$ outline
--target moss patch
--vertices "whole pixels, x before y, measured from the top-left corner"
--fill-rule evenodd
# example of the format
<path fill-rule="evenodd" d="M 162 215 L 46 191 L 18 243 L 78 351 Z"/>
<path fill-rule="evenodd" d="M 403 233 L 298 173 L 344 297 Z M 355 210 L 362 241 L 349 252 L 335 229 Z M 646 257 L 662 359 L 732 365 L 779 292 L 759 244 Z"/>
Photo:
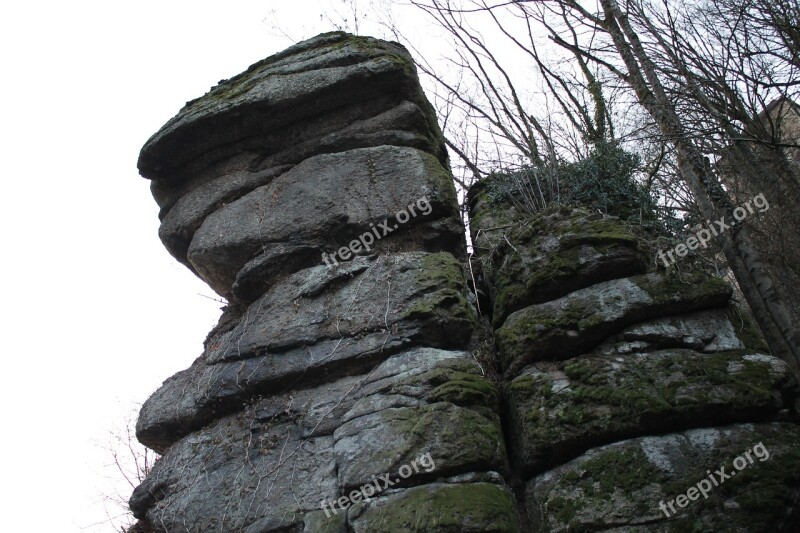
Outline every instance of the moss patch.
<path fill-rule="evenodd" d="M 650 462 L 643 451 L 643 445 L 653 450 L 654 443 L 634 440 L 594 451 L 592 455 L 556 469 L 550 478 L 537 480 L 529 489 L 541 520 L 539 531 L 559 530 L 580 531 L 602 530 L 610 526 L 635 529 L 645 522 L 647 531 L 692 532 L 718 531 L 723 523 L 725 531 L 748 532 L 795 531 L 796 521 L 792 516 L 800 502 L 800 451 L 796 444 L 800 436 L 800 428 L 789 423 L 749 426 L 732 426 L 721 429 L 712 447 L 693 442 L 685 434 L 660 443 L 654 450 L 660 457 L 669 456 L 669 468 L 663 469 Z M 723 465 L 727 474 L 737 472 L 722 483 L 712 486 L 707 498 L 699 497 L 669 518 L 659 509 L 659 501 L 667 503 L 708 477 L 710 471 L 717 472 Z M 738 471 L 733 466 L 733 460 L 760 442 L 769 450 L 770 458 L 762 462 L 753 454 L 754 461 Z"/>
<path fill-rule="evenodd" d="M 621 495 L 626 499 L 633 500 L 637 519 L 646 514 L 652 503 L 643 499 L 636 502 L 636 494 L 665 479 L 663 473 L 652 465 L 638 447 L 623 447 L 605 450 L 586 461 L 570 466 L 556 483 L 556 487 L 542 503 L 539 511 L 544 523 L 537 531 L 550 531 L 547 526 L 557 528 L 566 527 L 568 531 L 590 531 L 602 529 L 606 526 L 619 525 L 618 518 L 609 516 L 606 522 L 609 504 Z"/>
<path fill-rule="evenodd" d="M 441 402 L 417 407 L 408 407 L 384 409 L 370 418 L 368 426 L 363 430 L 348 437 L 353 448 L 358 450 L 357 457 L 352 459 L 345 469 L 354 473 L 348 475 L 355 486 L 368 481 L 370 475 L 382 472 L 395 472 L 401 465 L 409 463 L 421 455 L 430 453 L 436 466 L 435 475 L 451 475 L 475 468 L 482 470 L 495 470 L 501 468 L 505 458 L 505 447 L 499 421 L 496 415 L 454 405 L 450 403 Z"/>
<path fill-rule="evenodd" d="M 440 366 L 424 375 L 423 378 L 431 385 L 435 386 L 428 397 L 429 402 L 443 401 L 462 406 L 476 405 L 474 406 L 496 407 L 499 401 L 499 393 L 496 386 L 487 379 L 474 373 L 474 366 L 462 363 L 466 368 L 462 370 Z"/>
<path fill-rule="evenodd" d="M 688 300 L 696 302 L 698 307 L 705 307 L 719 303 L 727 303 L 732 293 L 730 285 L 722 278 L 711 276 L 702 272 L 694 272 L 690 274 L 662 276 L 639 276 L 632 279 L 639 287 L 649 294 L 655 303 L 667 303 L 682 300 Z"/>
<path fill-rule="evenodd" d="M 584 210 L 563 208 L 568 214 L 562 214 L 561 209 L 549 209 L 523 222 L 514 224 L 502 232 L 507 238 L 498 244 L 488 281 L 494 288 L 494 323 L 498 327 L 509 314 L 531 304 L 554 299 L 575 290 L 602 281 L 646 272 L 647 259 L 640 253 L 638 243 L 640 238 L 628 224 L 612 218 L 597 219 Z M 600 256 L 587 262 L 582 260 L 581 254 L 587 247 Z M 557 246 L 552 250 L 552 240 L 557 239 Z M 484 211 L 493 210 L 488 206 Z M 493 221 L 499 217 L 492 215 Z"/>
<path fill-rule="evenodd" d="M 514 427 L 514 445 L 528 468 L 537 470 L 550 463 L 584 451 L 589 446 L 611 442 L 615 439 L 671 429 L 676 426 L 690 427 L 705 419 L 711 424 L 731 423 L 777 412 L 789 399 L 781 399 L 781 390 L 792 376 L 772 376 L 769 363 L 743 360 L 744 351 L 701 354 L 684 349 L 642 357 L 608 358 L 578 358 L 559 365 L 556 372 L 522 376 L 514 380 L 506 390 Z M 553 392 L 554 378 L 560 371 L 569 381 Z"/>
<path fill-rule="evenodd" d="M 363 511 L 354 521 L 354 531 L 361 532 L 425 533 L 430 532 L 450 533 L 475 532 L 515 533 L 520 531 L 513 497 L 509 491 L 496 485 L 485 483 L 473 484 L 431 485 L 412 488 L 380 505 L 364 509 L 365 504 L 359 504 Z"/>
<path fill-rule="evenodd" d="M 412 306 L 408 308 L 401 318 L 422 318 L 435 316 L 458 317 L 468 319 L 472 321 L 476 320 L 474 312 L 464 296 L 465 286 L 463 270 L 459 261 L 449 253 L 442 252 L 426 255 L 422 257 L 420 266 L 415 276 L 415 281 L 418 292 L 422 295 Z"/>
<path fill-rule="evenodd" d="M 631 277 L 602 286 L 598 285 L 576 292 L 556 301 L 531 306 L 513 314 L 497 332 L 501 361 L 510 373 L 530 362 L 552 359 L 568 359 L 597 346 L 601 341 L 635 323 L 664 316 L 726 305 L 731 295 L 730 286 L 723 280 L 700 273 L 680 280 L 655 274 Z M 631 282 L 647 294 L 632 290 Z"/>

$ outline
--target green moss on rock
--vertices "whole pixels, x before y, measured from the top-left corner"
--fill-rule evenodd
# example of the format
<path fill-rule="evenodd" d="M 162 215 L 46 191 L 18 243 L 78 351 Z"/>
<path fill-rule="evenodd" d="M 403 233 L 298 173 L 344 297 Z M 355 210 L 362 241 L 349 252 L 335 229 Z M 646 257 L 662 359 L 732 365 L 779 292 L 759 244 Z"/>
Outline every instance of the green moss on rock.
<path fill-rule="evenodd" d="M 304 527 L 303 531 L 312 531 L 315 533 L 344 533 L 346 530 L 346 513 L 341 513 L 331 514 L 329 510 L 328 516 L 324 511 L 316 511 L 307 514 L 304 518 Z"/>
<path fill-rule="evenodd" d="M 726 305 L 731 295 L 730 286 L 723 280 L 699 273 L 680 280 L 656 274 L 651 274 L 606 282 L 576 291 L 561 299 L 528 307 L 511 315 L 497 332 L 501 363 L 511 375 L 526 364 L 536 361 L 571 358 L 591 349 L 610 336 L 635 323 L 655 318 Z"/>
<path fill-rule="evenodd" d="M 480 533 L 484 532 L 503 533 L 515 533 L 520 531 L 513 496 L 507 489 L 488 483 L 447 485 L 435 484 L 412 488 L 373 505 L 361 504 L 352 511 L 352 528 L 355 533 Z"/>
<path fill-rule="evenodd" d="M 510 433 L 514 452 L 526 471 L 535 471 L 585 450 L 590 446 L 612 442 L 616 439 L 706 423 L 721 424 L 767 417 L 791 402 L 793 396 L 782 396 L 782 391 L 790 390 L 794 380 L 789 372 L 775 373 L 771 360 L 746 359 L 744 351 L 703 354 L 687 350 L 670 350 L 661 352 L 621 357 L 586 357 L 574 359 L 554 367 L 551 371 L 516 378 L 507 389 L 507 402 L 512 429 Z M 553 391 L 555 380 L 560 379 L 558 392 Z"/>
<path fill-rule="evenodd" d="M 396 472 L 403 464 L 409 464 L 419 457 L 429 453 L 435 465 L 435 471 L 415 473 L 412 478 L 453 475 L 474 469 L 485 470 L 500 470 L 506 461 L 504 441 L 498 416 L 487 409 L 474 409 L 443 402 L 415 407 L 403 407 L 389 408 L 351 420 L 338 429 L 335 434 L 340 482 L 348 488 L 356 488 L 367 482 L 375 476 L 385 472 Z"/>
<path fill-rule="evenodd" d="M 483 376 L 477 375 L 473 372 L 439 367 L 425 376 L 429 383 L 435 387 L 428 396 L 429 402 L 443 401 L 462 406 L 473 405 L 477 406 L 496 407 L 499 400 L 499 393 L 496 386 Z M 474 371 L 474 366 L 468 369 Z"/>
<path fill-rule="evenodd" d="M 800 436 L 800 428 L 792 424 L 761 424 L 732 426 L 630 440 L 595 449 L 583 456 L 531 481 L 527 491 L 528 508 L 535 531 L 592 531 L 613 528 L 634 531 L 679 532 L 722 530 L 743 533 L 781 531 L 793 531 L 800 499 L 800 451 L 796 444 Z M 711 483 L 707 498 L 699 497 L 682 508 L 675 505 L 677 512 L 668 518 L 659 507 L 660 502 L 668 504 L 714 472 L 719 482 L 717 472 L 723 466 L 727 474 L 736 473 L 716 485 Z M 760 442 L 769 453 L 769 458 L 761 460 L 753 453 L 753 460 L 739 470 L 733 466 L 734 459 L 742 456 Z"/>
<path fill-rule="evenodd" d="M 654 481 L 663 479 L 663 473 L 649 462 L 640 448 L 611 450 L 587 461 L 582 466 L 583 471 L 579 477 L 581 486 L 585 494 L 589 496 L 602 496 L 610 493 L 618 489 L 629 494 L 645 487 Z"/>
<path fill-rule="evenodd" d="M 450 254 L 445 252 L 427 254 L 422 257 L 420 266 L 415 276 L 415 280 L 418 291 L 423 295 L 414 305 L 407 309 L 402 318 L 425 318 L 433 316 L 444 316 L 452 318 L 459 318 L 474 322 L 477 318 L 471 306 L 464 295 L 465 288 L 464 274 L 460 262 Z"/>
<path fill-rule="evenodd" d="M 630 226 L 616 219 L 596 219 L 578 208 L 567 216 L 546 212 L 529 222 L 516 226 L 509 231 L 508 238 L 516 250 L 507 245 L 501 247 L 495 275 L 490 280 L 495 290 L 494 323 L 499 326 L 509 314 L 527 305 L 551 300 L 592 284 L 616 278 L 644 273 L 647 269 L 647 260 L 639 249 L 639 238 Z M 554 238 L 558 244 L 552 248 Z M 590 259 L 586 254 L 596 256 Z"/>
<path fill-rule="evenodd" d="M 731 286 L 724 279 L 709 275 L 703 272 L 694 272 L 682 275 L 656 276 L 658 275 L 640 276 L 631 279 L 652 298 L 654 303 L 663 304 L 681 300 L 690 300 L 698 302 L 699 307 L 709 306 L 705 302 L 711 301 L 712 305 L 717 304 L 723 295 L 726 304 L 732 293 Z"/>

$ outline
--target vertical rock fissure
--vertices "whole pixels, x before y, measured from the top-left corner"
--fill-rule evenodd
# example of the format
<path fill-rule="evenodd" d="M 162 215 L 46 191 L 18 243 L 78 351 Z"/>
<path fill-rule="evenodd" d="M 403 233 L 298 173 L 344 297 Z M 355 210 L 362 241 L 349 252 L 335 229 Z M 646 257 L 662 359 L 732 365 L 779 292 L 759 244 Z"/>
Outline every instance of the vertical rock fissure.
<path fill-rule="evenodd" d="M 553 207 L 537 213 L 527 211 L 497 192 L 506 177 L 498 176 L 481 181 L 468 195 L 471 235 L 476 253 L 474 259 L 489 292 L 503 392 L 501 419 L 513 475 L 508 481 L 525 507 L 526 531 L 638 530 L 673 531 L 684 527 L 714 531 L 724 522 L 736 532 L 788 528 L 800 500 L 800 456 L 791 444 L 798 434 L 796 406 L 799 389 L 785 362 L 769 354 L 755 327 L 736 306 L 727 283 L 689 265 L 678 272 L 665 271 L 647 261 L 656 235 L 620 220 L 575 207 Z M 762 442 L 776 462 L 753 465 L 750 472 L 710 494 L 707 500 L 668 516 L 660 509 L 715 469 Z M 786 495 L 782 502 L 763 506 L 774 490 Z"/>
<path fill-rule="evenodd" d="M 791 523 L 785 506 L 800 508 L 800 458 L 795 447 L 797 387 L 785 364 L 767 353 L 753 326 L 733 323 L 730 286 L 693 268 L 676 276 L 649 264 L 648 235 L 618 220 L 568 206 L 527 214 L 493 197 L 485 180 L 468 193 L 471 238 L 478 253 L 472 258 L 489 296 L 484 298 L 467 263 L 464 230 L 442 135 L 407 51 L 397 44 L 335 31 L 310 39 L 262 61 L 189 103 L 143 146 L 138 165 L 161 209 L 159 235 L 168 251 L 229 302 L 193 364 L 168 379 L 142 406 L 137 425 L 138 440 L 163 455 L 129 500 L 142 532 L 469 532 L 628 530 L 644 525 L 659 532 L 691 523 L 706 529 L 722 518 L 749 528 L 760 521 L 778 526 Z M 657 505 L 685 490 L 704 473 L 761 441 L 772 455 L 679 516 L 665 517 Z M 768 494 L 784 494 L 781 506 L 763 504 Z"/>

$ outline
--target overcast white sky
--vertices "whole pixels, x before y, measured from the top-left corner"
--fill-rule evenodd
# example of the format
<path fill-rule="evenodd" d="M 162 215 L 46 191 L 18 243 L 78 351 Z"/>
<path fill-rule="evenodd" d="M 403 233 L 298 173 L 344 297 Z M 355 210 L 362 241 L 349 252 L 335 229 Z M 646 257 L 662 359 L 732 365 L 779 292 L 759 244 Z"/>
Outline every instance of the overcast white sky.
<path fill-rule="evenodd" d="M 112 531 L 100 502 L 109 488 L 104 480 L 109 456 L 101 450 L 111 431 L 122 429 L 127 413 L 156 389 L 165 378 L 186 367 L 200 354 L 202 340 L 217 320 L 220 304 L 200 295 L 214 293 L 170 257 L 157 238 L 157 210 L 146 181 L 138 176 L 136 162 L 140 146 L 188 100 L 201 95 L 219 80 L 238 73 L 256 61 L 291 44 L 272 30 L 271 10 L 296 40 L 333 28 L 319 18 L 327 0 L 293 0 L 289 2 L 234 1 L 230 2 L 142 0 L 135 2 L 7 2 L 0 16 L 0 48 L 2 55 L 0 168 L 2 172 L 2 276 L 5 298 L 2 321 L 5 382 L 1 390 L 4 531 Z"/>

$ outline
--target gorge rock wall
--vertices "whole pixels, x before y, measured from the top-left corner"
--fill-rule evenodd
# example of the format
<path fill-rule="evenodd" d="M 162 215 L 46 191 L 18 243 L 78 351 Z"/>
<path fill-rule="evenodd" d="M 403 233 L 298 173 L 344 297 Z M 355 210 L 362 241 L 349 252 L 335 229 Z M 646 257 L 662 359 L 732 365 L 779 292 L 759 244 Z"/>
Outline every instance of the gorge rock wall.
<path fill-rule="evenodd" d="M 647 237 L 616 220 L 566 208 L 534 216 L 520 212 L 487 181 L 469 191 L 471 230 L 477 256 L 470 262 L 443 139 L 408 52 L 398 44 L 333 32 L 313 38 L 256 64 L 187 105 L 144 145 L 138 165 L 161 209 L 160 237 L 169 251 L 229 302 L 195 363 L 167 380 L 141 408 L 136 437 L 163 456 L 130 499 L 139 532 L 496 532 L 634 529 L 643 523 L 658 530 L 731 518 L 788 525 L 796 512 L 800 471 L 794 413 L 797 388 L 785 364 L 765 353 L 750 325 L 736 314 L 727 284 L 696 271 L 681 277 L 654 271 L 646 251 Z M 667 520 L 657 505 L 696 483 L 694 477 L 762 441 L 771 459 L 753 464 L 747 484 L 728 482 L 703 501 Z M 477 298 L 469 288 L 483 279 L 490 299 Z"/>

